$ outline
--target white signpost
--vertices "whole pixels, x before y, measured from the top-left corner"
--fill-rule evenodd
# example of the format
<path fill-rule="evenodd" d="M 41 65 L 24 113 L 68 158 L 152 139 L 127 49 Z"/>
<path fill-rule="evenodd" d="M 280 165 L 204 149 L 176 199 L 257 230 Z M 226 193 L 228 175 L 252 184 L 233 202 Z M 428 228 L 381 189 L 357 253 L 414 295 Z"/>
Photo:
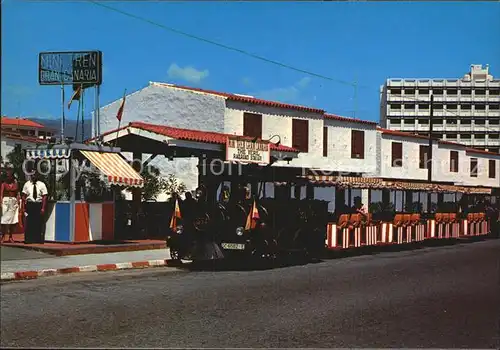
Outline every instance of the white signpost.
<path fill-rule="evenodd" d="M 226 161 L 242 163 L 270 164 L 270 143 L 265 141 L 259 140 L 255 141 L 236 137 L 228 137 L 226 144 Z"/>

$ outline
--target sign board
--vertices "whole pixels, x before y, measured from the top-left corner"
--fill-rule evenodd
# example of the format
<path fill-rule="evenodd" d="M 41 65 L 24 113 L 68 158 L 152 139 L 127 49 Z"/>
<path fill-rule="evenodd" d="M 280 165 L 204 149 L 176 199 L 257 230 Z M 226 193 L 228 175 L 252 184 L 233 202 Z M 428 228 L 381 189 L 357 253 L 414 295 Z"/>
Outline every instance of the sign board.
<path fill-rule="evenodd" d="M 226 148 L 226 160 L 234 162 L 248 163 L 269 164 L 270 162 L 270 143 L 260 140 L 254 142 L 251 140 L 244 140 L 240 138 L 234 137 L 228 137 Z"/>
<path fill-rule="evenodd" d="M 75 87 L 83 83 L 85 87 L 96 85 L 101 85 L 102 81 L 102 51 L 78 51 L 76 52 L 43 52 L 39 54 L 39 81 L 40 85 L 68 85 L 72 84 Z"/>

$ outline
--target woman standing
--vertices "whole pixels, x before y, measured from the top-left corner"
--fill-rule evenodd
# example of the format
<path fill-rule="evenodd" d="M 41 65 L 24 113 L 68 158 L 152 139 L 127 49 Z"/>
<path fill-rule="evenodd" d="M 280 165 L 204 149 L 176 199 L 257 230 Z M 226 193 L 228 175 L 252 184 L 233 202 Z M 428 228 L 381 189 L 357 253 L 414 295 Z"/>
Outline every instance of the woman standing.
<path fill-rule="evenodd" d="M 2 242 L 5 242 L 4 238 L 8 238 L 8 242 L 14 242 L 12 235 L 19 221 L 19 205 L 20 201 L 19 188 L 12 169 L 8 169 L 6 179 L 2 184 L 0 188 L 0 201 L 2 210 L 1 214 L 2 236 Z"/>

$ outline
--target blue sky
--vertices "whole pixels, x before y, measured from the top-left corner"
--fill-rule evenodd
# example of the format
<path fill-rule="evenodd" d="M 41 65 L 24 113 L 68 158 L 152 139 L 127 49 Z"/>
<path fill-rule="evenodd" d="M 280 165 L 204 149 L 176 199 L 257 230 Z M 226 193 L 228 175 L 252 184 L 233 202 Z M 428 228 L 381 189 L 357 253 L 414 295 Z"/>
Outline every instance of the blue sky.
<path fill-rule="evenodd" d="M 36 2 L 4 0 L 2 6 L 2 115 L 59 118 L 61 114 L 60 91 L 59 87 L 39 86 L 37 75 L 38 53 L 44 51 L 103 50 L 103 83 L 101 91 L 101 106 L 122 97 L 124 89 L 131 92 L 147 85 L 149 81 L 167 82 L 228 92 L 249 94 L 262 98 L 322 108 L 332 113 L 351 116 L 357 104 L 356 118 L 379 121 L 379 86 L 389 77 L 460 77 L 467 72 L 470 64 L 489 64 L 493 76 L 500 76 L 500 5 L 496 3 L 446 2 L 382 3 L 290 2 L 256 3 L 192 2 L 122 2 L 106 1 L 101 3 L 164 25 L 299 68 L 329 77 L 335 81 L 326 80 L 257 60 L 247 56 L 164 30 L 156 26 L 112 11 L 90 2 Z M 356 104 L 354 102 L 354 87 L 336 81 L 359 82 Z M 86 110 L 92 108 L 92 100 L 87 95 Z M 76 106 L 70 113 L 70 119 L 76 112 Z"/>

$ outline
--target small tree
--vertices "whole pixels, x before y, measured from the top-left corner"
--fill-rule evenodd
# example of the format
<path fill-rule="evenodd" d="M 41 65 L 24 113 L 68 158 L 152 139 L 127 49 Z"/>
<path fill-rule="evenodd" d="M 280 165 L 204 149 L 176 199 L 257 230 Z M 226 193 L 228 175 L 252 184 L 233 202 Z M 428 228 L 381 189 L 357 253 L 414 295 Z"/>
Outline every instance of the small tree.
<path fill-rule="evenodd" d="M 171 196 L 174 193 L 180 194 L 186 191 L 187 189 L 186 185 L 175 177 L 173 174 L 169 174 L 166 179 L 163 184 L 163 191 L 165 191 L 167 195 Z"/>
<path fill-rule="evenodd" d="M 144 185 L 142 189 L 142 200 L 145 201 L 151 200 L 155 200 L 162 190 L 164 185 L 164 180 L 160 177 L 162 172 L 156 167 L 152 166 L 148 166 L 143 169 L 141 175 L 144 180 Z"/>
<path fill-rule="evenodd" d="M 13 167 L 15 174 L 18 180 L 21 185 L 25 183 L 26 179 L 26 178 L 23 167 L 24 162 L 25 158 L 21 145 L 17 144 L 12 151 L 7 154 L 6 159 L 7 157 L 7 162 Z"/>

